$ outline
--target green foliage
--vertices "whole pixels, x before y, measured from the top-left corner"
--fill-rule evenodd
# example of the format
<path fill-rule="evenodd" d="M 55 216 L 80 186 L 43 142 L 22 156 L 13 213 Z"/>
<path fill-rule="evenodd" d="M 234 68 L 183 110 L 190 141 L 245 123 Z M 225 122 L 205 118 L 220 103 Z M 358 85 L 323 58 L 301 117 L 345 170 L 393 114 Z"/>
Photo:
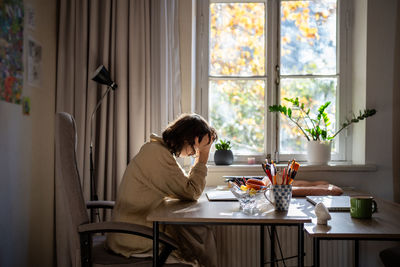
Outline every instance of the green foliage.
<path fill-rule="evenodd" d="M 230 140 L 232 148 L 236 153 L 250 153 L 250 154 L 263 152 L 264 136 L 265 130 L 264 115 L 265 111 L 264 106 L 264 82 L 260 80 L 256 81 L 210 81 L 210 115 L 209 119 L 212 126 L 218 130 L 218 134 L 220 138 Z"/>
<path fill-rule="evenodd" d="M 313 140 L 332 140 L 339 133 L 344 129 L 351 125 L 352 123 L 356 123 L 364 119 L 372 116 L 376 113 L 376 109 L 366 109 L 363 113 L 360 109 L 358 117 L 354 113 L 352 119 L 348 119 L 342 124 L 340 129 L 337 132 L 330 136 L 328 133 L 327 127 L 331 124 L 326 110 L 331 103 L 332 102 L 328 101 L 324 104 L 319 107 L 315 118 L 310 117 L 310 109 L 305 110 L 305 105 L 299 101 L 298 97 L 294 98 L 283 98 L 292 104 L 293 108 L 300 111 L 296 117 L 293 117 L 292 108 L 281 105 L 275 105 L 269 106 L 269 112 L 277 112 L 282 114 L 295 124 L 301 131 L 308 141 Z"/>
<path fill-rule="evenodd" d="M 220 139 L 218 143 L 215 144 L 216 151 L 217 150 L 231 150 L 231 142 L 228 140 L 226 140 Z"/>

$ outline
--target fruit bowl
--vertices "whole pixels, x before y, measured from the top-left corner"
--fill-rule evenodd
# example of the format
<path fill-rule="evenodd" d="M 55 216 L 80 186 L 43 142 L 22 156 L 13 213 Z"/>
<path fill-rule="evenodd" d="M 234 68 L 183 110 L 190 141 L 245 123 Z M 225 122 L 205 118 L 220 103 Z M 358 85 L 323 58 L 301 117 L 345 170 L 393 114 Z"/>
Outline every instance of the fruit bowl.
<path fill-rule="evenodd" d="M 259 196 L 263 195 L 264 191 L 266 190 L 267 186 L 264 186 L 257 190 L 258 189 L 252 188 L 246 188 L 248 187 L 243 185 L 239 187 L 237 184 L 229 182 L 231 183 L 230 188 L 230 189 L 234 196 L 238 199 L 241 212 L 253 214 L 256 210 L 257 212 L 257 199 L 259 199 Z"/>

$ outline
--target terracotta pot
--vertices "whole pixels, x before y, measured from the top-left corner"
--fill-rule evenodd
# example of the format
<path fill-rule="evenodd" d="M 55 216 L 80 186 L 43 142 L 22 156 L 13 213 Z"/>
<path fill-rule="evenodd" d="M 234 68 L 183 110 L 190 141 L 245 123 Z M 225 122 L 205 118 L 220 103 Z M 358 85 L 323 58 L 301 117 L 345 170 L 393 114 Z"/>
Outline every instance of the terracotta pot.
<path fill-rule="evenodd" d="M 325 165 L 330 161 L 331 157 L 331 142 L 329 141 L 309 141 L 307 144 L 307 160 L 309 164 L 316 165 Z"/>
<path fill-rule="evenodd" d="M 231 165 L 233 162 L 233 158 L 234 158 L 233 154 L 231 150 L 216 150 L 214 154 L 214 161 L 216 165 Z"/>

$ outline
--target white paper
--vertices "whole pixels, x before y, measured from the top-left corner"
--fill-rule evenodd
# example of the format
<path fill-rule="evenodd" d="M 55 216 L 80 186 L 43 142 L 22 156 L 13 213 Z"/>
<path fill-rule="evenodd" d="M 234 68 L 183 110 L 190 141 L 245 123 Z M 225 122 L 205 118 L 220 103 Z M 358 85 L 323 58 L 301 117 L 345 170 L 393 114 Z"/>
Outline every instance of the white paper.
<path fill-rule="evenodd" d="M 42 47 L 36 42 L 32 39 L 30 37 L 28 40 L 28 60 L 27 64 L 28 78 L 28 83 L 32 86 L 40 87 L 41 86 L 42 66 L 41 68 L 42 62 Z"/>
<path fill-rule="evenodd" d="M 35 29 L 35 12 L 34 8 L 30 5 L 26 5 L 25 8 L 25 18 L 27 27 L 31 29 Z"/>

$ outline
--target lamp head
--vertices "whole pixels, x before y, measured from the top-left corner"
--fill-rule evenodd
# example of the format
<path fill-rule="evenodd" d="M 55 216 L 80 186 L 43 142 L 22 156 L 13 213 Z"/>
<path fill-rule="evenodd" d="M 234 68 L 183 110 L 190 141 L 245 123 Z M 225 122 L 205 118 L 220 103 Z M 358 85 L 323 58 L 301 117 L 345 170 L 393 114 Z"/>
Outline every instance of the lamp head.
<path fill-rule="evenodd" d="M 96 81 L 95 82 L 109 86 L 114 90 L 117 89 L 118 85 L 114 82 L 111 80 L 110 75 L 106 68 L 102 65 L 100 65 L 96 70 L 93 75 L 92 80 Z"/>

